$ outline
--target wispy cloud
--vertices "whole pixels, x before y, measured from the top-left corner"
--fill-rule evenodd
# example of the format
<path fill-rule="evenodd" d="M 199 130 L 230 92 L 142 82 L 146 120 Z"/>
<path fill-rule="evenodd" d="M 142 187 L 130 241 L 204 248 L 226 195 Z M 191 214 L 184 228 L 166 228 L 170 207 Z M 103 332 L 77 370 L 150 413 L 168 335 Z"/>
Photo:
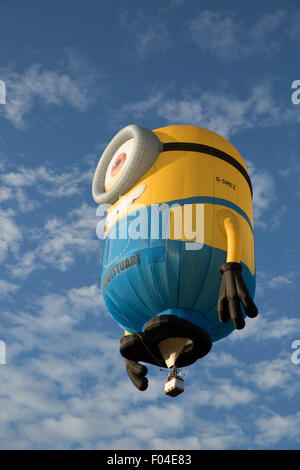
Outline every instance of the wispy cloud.
<path fill-rule="evenodd" d="M 287 29 L 287 33 L 291 38 L 293 40 L 298 41 L 300 36 L 300 12 L 298 11 L 293 14 L 291 21 L 288 28 Z"/>
<path fill-rule="evenodd" d="M 94 207 L 83 204 L 72 210 L 64 217 L 49 217 L 43 226 L 37 227 L 27 234 L 34 245 L 33 249 L 28 251 L 23 250 L 22 258 L 6 265 L 12 276 L 24 279 L 33 271 L 45 267 L 52 267 L 61 271 L 65 271 L 73 266 L 78 257 L 84 255 L 89 256 L 99 250 L 99 241 L 96 237 L 96 225 L 97 221 Z"/>
<path fill-rule="evenodd" d="M 136 59 L 143 61 L 148 57 L 154 54 L 161 54 L 167 51 L 172 46 L 172 41 L 167 27 L 159 17 L 147 14 L 142 10 L 137 10 L 133 16 L 131 10 L 122 9 L 120 13 L 120 21 L 121 25 L 127 32 L 130 31 L 131 42 L 125 41 L 126 47 L 123 44 L 126 58 Z"/>
<path fill-rule="evenodd" d="M 300 370 L 291 363 L 290 357 L 283 358 L 278 358 L 268 361 L 262 361 L 255 364 L 253 373 L 248 375 L 247 380 L 251 380 L 258 387 L 263 390 L 268 390 L 279 387 L 285 389 L 290 392 L 292 388 L 292 384 L 296 385 L 295 382 L 299 385 L 300 379 Z"/>
<path fill-rule="evenodd" d="M 83 204 L 78 208 L 74 208 L 66 218 L 50 218 L 46 223 L 40 233 L 40 239 L 42 242 L 38 251 L 39 255 L 44 262 L 51 264 L 64 271 L 74 263 L 74 256 L 83 253 L 87 254 L 99 248 L 99 242 L 96 238 L 95 228 L 96 224 L 96 217 L 94 207 Z"/>
<path fill-rule="evenodd" d="M 291 289 L 295 289 L 295 282 L 298 276 L 298 273 L 294 271 L 279 273 L 281 274 L 275 273 L 269 273 L 260 269 L 257 272 L 257 276 L 256 293 L 258 296 L 263 297 L 268 296 L 270 293 L 267 292 L 268 289 L 277 290 L 281 290 L 282 288 L 287 289 L 291 292 Z"/>
<path fill-rule="evenodd" d="M 272 278 L 268 280 L 268 287 L 272 289 L 280 289 L 289 285 L 293 285 L 295 277 L 295 273 L 294 272 L 283 275 L 276 275 L 272 277 Z"/>
<path fill-rule="evenodd" d="M 85 172 L 77 166 L 69 167 L 66 171 L 58 170 L 45 166 L 41 166 L 36 168 L 21 167 L 16 171 L 10 171 L 2 174 L 1 179 L 4 184 L 3 193 L 3 200 L 6 200 L 13 196 L 18 199 L 24 199 L 24 193 L 24 188 L 33 189 L 39 193 L 50 198 L 70 197 L 80 193 L 85 185 L 92 180 L 92 170 L 88 168 Z M 18 190 L 21 197 L 18 197 Z"/>
<path fill-rule="evenodd" d="M 75 166 L 60 171 L 49 166 L 41 166 L 36 168 L 22 167 L 10 171 L 9 165 L 0 177 L 2 184 L 0 195 L 0 221 L 1 225 L 0 236 L 0 259 L 4 260 L 10 254 L 6 267 L 8 268 L 12 276 L 24 279 L 32 272 L 46 265 L 55 267 L 61 270 L 65 270 L 74 263 L 75 256 L 95 250 L 97 245 L 95 231 L 97 222 L 95 208 L 81 203 L 80 196 L 86 189 L 92 178 L 91 162 L 89 162 L 84 171 Z M 36 211 L 41 205 L 43 200 L 43 206 L 50 205 L 52 200 L 67 198 L 66 215 L 61 218 L 48 212 L 47 220 L 42 217 L 38 217 L 37 221 L 29 226 L 25 224 L 21 213 Z M 17 255 L 22 243 L 22 256 Z M 8 207 L 15 207 L 14 211 Z"/>
<path fill-rule="evenodd" d="M 210 353 L 205 359 L 205 365 L 209 367 L 233 367 L 238 366 L 239 362 L 233 355 L 226 352 L 222 352 L 218 354 L 214 352 L 210 352 Z"/>
<path fill-rule="evenodd" d="M 87 314 L 92 315 L 104 310 L 104 306 L 103 301 L 100 295 L 100 288 L 94 285 L 77 288 L 73 288 L 63 293 L 48 293 L 32 300 L 30 306 L 27 311 L 23 309 L 16 314 L 10 314 L 10 321 L 22 326 L 32 332 L 36 333 L 53 335 L 58 333 L 62 333 L 68 329 L 74 327 L 84 319 Z"/>
<path fill-rule="evenodd" d="M 106 318 L 98 288 L 94 285 L 87 285 L 58 292 L 51 292 L 26 299 L 19 311 L 2 313 L 2 323 L 9 335 L 9 366 L 1 370 L 2 381 L 3 411 L 1 415 L 2 429 L 6 428 L 6 432 L 0 431 L 1 444 L 2 448 L 46 448 L 145 449 L 165 448 L 182 449 L 183 445 L 188 449 L 226 449 L 243 445 L 252 446 L 255 440 L 249 432 L 249 414 L 254 408 L 259 435 L 263 437 L 265 416 L 258 412 L 258 399 L 263 403 L 266 390 L 277 388 L 283 391 L 289 380 L 284 371 L 284 366 L 280 357 L 269 364 L 262 362 L 243 375 L 217 377 L 215 370 L 218 360 L 202 365 L 201 377 L 193 376 L 193 380 L 188 380 L 184 400 L 167 403 L 163 397 L 163 379 L 150 367 L 150 387 L 145 393 L 139 393 L 129 382 L 118 350 L 119 336 L 103 332 Z M 236 361 L 241 366 L 241 361 L 224 354 L 227 366 L 236 368 Z M 267 383 L 263 383 L 263 368 L 267 369 Z M 241 415 L 242 409 L 246 410 L 244 420 L 233 418 Z M 207 407 L 211 418 L 201 417 L 201 409 L 205 415 Z M 269 419 L 271 413 L 265 405 L 264 411 Z M 216 414 L 220 409 L 223 413 L 221 418 Z M 276 438 L 280 442 L 284 437 L 280 434 Z M 261 446 L 266 445 L 266 441 L 260 441 Z"/>
<path fill-rule="evenodd" d="M 20 288 L 20 286 L 2 279 L 0 279 L 0 294 L 2 298 L 12 293 L 13 293 Z"/>
<path fill-rule="evenodd" d="M 119 111 L 118 116 L 131 116 L 135 119 L 146 116 L 150 113 L 154 113 L 167 124 L 181 124 L 196 125 L 210 129 L 228 138 L 233 135 L 244 130 L 267 126 L 276 126 L 294 120 L 296 111 L 281 107 L 274 98 L 272 84 L 264 82 L 257 85 L 250 89 L 247 96 L 243 98 L 239 98 L 232 93 L 219 90 L 209 91 L 211 90 L 186 91 L 181 98 L 170 98 L 166 92 L 154 90 L 148 97 L 136 102 L 125 104 Z"/>
<path fill-rule="evenodd" d="M 0 105 L 5 104 L 6 102 L 6 85 L 4 81 L 2 80 L 0 80 Z"/>
<path fill-rule="evenodd" d="M 15 217 L 14 211 L 10 210 L 0 210 L 0 261 L 2 261 L 6 258 L 9 253 L 17 254 L 20 244 L 23 238 L 23 235 L 21 229 L 16 222 Z"/>
<path fill-rule="evenodd" d="M 276 200 L 275 185 L 275 181 L 273 177 L 265 170 L 258 170 L 253 163 L 248 160 L 246 160 L 247 167 L 250 175 L 253 187 L 253 206 L 255 222 L 255 225 L 264 228 L 270 227 L 270 223 L 268 219 L 267 222 L 265 218 L 265 213 L 270 209 L 272 205 Z"/>
<path fill-rule="evenodd" d="M 284 11 L 278 11 L 260 16 L 252 25 L 246 25 L 240 21 L 236 14 L 209 10 L 204 10 L 187 23 L 187 28 L 191 41 L 195 43 L 204 54 L 208 52 L 215 55 L 222 60 L 230 61 L 246 57 L 247 58 L 257 55 L 269 55 L 278 50 L 280 45 L 276 36 L 276 32 L 283 23 L 286 15 Z"/>
<path fill-rule="evenodd" d="M 95 81 L 97 77 L 97 73 L 94 68 L 83 59 L 78 56 L 71 50 L 67 50 L 64 61 L 58 66 L 52 69 L 46 68 L 39 64 L 34 64 L 30 66 L 25 70 L 21 72 L 17 71 L 12 68 L 2 69 L 1 74 L 5 79 L 7 90 L 7 98 L 6 105 L 2 107 L 0 116 L 9 120 L 16 128 L 23 129 L 27 126 L 30 119 L 28 115 L 36 103 L 46 106 L 62 106 L 66 104 L 74 108 L 79 111 L 85 111 L 88 107 L 96 98 L 99 92 L 95 86 Z"/>
<path fill-rule="evenodd" d="M 256 394 L 249 388 L 239 386 L 230 380 L 224 378 L 212 380 L 209 384 L 209 388 L 203 388 L 201 392 L 201 396 L 198 397 L 198 404 L 204 405 L 208 406 L 209 405 L 216 409 L 232 409 L 239 406 L 247 405 L 251 402 L 256 399 Z"/>
<path fill-rule="evenodd" d="M 300 198 L 300 165 L 299 156 L 297 155 L 293 155 L 287 159 L 283 159 L 286 165 L 285 167 L 280 169 L 278 173 L 282 179 L 287 181 L 292 180 L 293 182 L 290 187 L 296 188 L 294 190 L 294 196 L 296 196 L 299 200 Z"/>
<path fill-rule="evenodd" d="M 262 312 L 264 313 L 255 318 L 255 320 L 249 319 L 246 318 L 246 327 L 240 331 L 235 330 L 228 338 L 229 341 L 255 341 L 259 342 L 262 341 L 283 340 L 288 337 L 294 338 L 292 337 L 300 334 L 300 319 L 295 316 L 283 316 L 278 319 L 273 319 L 274 315 L 269 312 Z"/>
<path fill-rule="evenodd" d="M 294 440 L 298 443 L 300 442 L 300 413 L 298 412 L 292 415 L 283 415 L 274 412 L 266 414 L 266 416 L 260 417 L 256 420 L 256 424 L 258 431 L 256 438 L 256 442 L 258 445 L 262 445 L 266 447 L 272 446 L 278 443 L 278 442 Z"/>
<path fill-rule="evenodd" d="M 167 0 L 169 1 L 169 5 L 172 7 L 178 7 L 183 5 L 185 1 L 186 0 Z"/>

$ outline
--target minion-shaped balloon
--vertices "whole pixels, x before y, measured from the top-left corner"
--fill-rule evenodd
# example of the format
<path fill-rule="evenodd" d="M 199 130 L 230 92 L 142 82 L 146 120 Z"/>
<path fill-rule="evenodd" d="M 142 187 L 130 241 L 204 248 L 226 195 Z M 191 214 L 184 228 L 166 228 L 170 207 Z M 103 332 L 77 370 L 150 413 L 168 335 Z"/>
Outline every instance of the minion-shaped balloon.
<path fill-rule="evenodd" d="M 144 362 L 163 367 L 183 367 L 191 364 L 208 353 L 213 343 L 229 335 L 235 329 L 242 329 L 245 324 L 244 316 L 255 317 L 258 312 L 253 300 L 255 286 L 254 234 L 252 206 L 252 187 L 245 163 L 237 150 L 225 139 L 214 132 L 194 126 L 169 126 L 152 131 L 135 125 L 129 125 L 121 130 L 112 140 L 101 157 L 93 179 L 93 197 L 99 205 L 109 204 L 105 230 L 101 286 L 104 302 L 111 315 L 126 333 L 120 340 L 120 351 L 124 358 L 129 377 L 139 390 L 147 389 L 147 368 L 138 362 Z"/>

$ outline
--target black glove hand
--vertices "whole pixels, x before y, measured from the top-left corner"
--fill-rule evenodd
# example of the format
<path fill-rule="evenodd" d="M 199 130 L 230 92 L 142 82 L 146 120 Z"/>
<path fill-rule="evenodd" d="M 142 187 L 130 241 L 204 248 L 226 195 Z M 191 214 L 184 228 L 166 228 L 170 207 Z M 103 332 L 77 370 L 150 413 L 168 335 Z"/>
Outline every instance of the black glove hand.
<path fill-rule="evenodd" d="M 145 377 L 148 371 L 147 367 L 138 363 L 138 362 L 130 360 L 124 358 L 124 361 L 125 365 L 128 375 L 135 387 L 142 391 L 146 390 L 148 386 L 148 379 Z"/>
<path fill-rule="evenodd" d="M 241 301 L 248 317 L 253 318 L 257 316 L 258 310 L 251 297 L 249 294 L 247 287 L 242 276 L 242 264 L 234 262 L 230 262 L 222 265 L 220 268 L 221 273 L 223 274 L 221 284 L 217 307 L 219 320 L 222 322 L 227 322 L 231 317 L 233 324 L 236 329 L 241 329 L 245 327 L 245 322 L 240 304 Z"/>

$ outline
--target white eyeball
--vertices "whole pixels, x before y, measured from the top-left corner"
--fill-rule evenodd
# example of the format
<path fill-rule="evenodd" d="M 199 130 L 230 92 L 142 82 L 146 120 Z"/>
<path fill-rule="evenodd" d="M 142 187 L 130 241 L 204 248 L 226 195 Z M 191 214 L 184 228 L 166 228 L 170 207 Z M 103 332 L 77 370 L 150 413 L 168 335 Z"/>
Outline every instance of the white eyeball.
<path fill-rule="evenodd" d="M 106 192 L 113 186 L 120 177 L 128 164 L 132 156 L 132 152 L 134 147 L 134 139 L 132 138 L 120 146 L 120 147 L 114 155 L 108 167 L 105 178 L 105 188 L 104 188 Z"/>

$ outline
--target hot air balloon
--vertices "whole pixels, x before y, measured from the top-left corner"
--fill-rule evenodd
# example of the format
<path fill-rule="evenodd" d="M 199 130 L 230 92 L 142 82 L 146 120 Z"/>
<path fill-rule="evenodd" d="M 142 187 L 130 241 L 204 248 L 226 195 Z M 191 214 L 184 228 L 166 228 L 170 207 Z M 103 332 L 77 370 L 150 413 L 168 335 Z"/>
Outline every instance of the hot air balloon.
<path fill-rule="evenodd" d="M 209 353 L 213 343 L 227 336 L 235 329 L 245 328 L 245 316 L 253 318 L 259 313 L 253 301 L 255 286 L 254 234 L 252 206 L 252 185 L 246 166 L 239 152 L 226 139 L 214 132 L 195 126 L 177 125 L 160 128 L 152 131 L 136 125 L 129 125 L 118 132 L 101 155 L 93 180 L 93 197 L 98 205 L 109 205 L 106 221 L 101 279 L 101 286 L 104 302 L 111 316 L 125 332 L 120 341 L 120 350 L 130 379 L 139 390 L 145 390 L 148 385 L 146 363 L 170 369 L 164 392 L 174 397 L 183 391 L 183 380 L 177 368 L 186 367 Z"/>

